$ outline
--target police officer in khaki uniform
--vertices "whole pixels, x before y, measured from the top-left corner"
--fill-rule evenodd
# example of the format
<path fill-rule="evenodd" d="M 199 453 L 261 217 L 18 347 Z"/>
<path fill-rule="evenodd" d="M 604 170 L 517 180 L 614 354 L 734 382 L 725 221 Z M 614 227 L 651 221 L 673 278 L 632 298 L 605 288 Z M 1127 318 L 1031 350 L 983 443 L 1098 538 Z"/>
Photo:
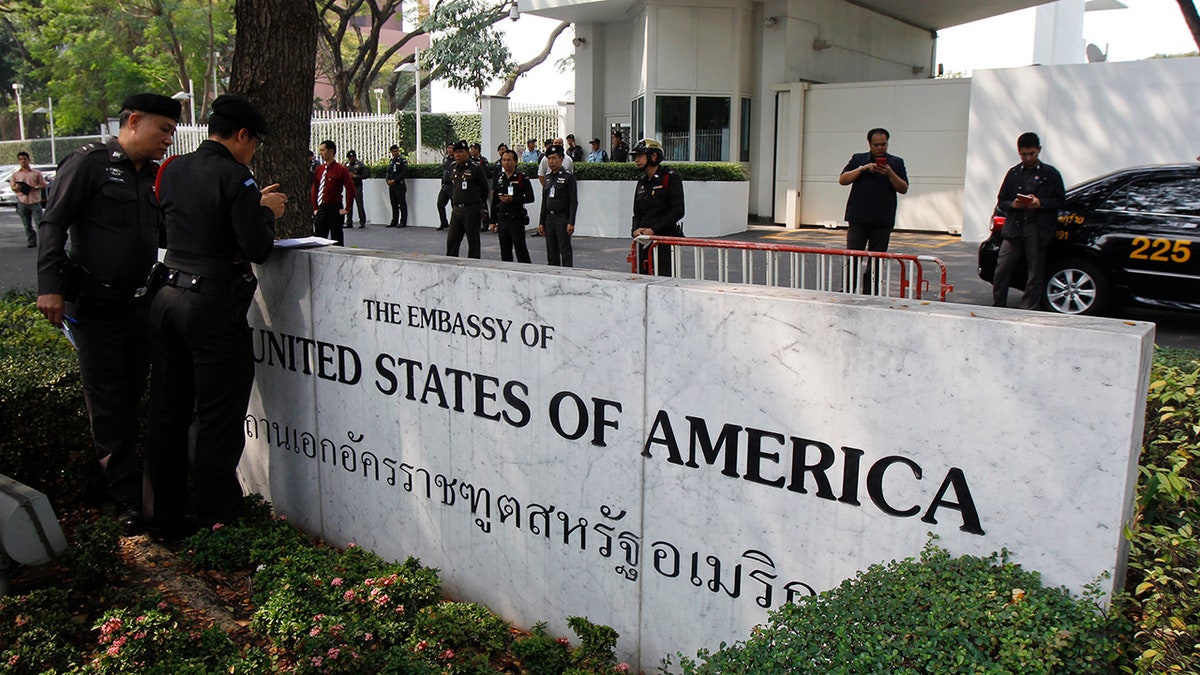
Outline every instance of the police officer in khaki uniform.
<path fill-rule="evenodd" d="M 450 200 L 452 207 L 447 236 L 447 256 L 458 257 L 464 235 L 468 243 L 468 258 L 480 259 L 481 255 L 480 231 L 483 223 L 488 221 L 488 208 L 489 186 L 483 167 L 470 161 L 468 144 L 461 139 L 452 146 L 454 164 L 450 169 Z"/>
<path fill-rule="evenodd" d="M 643 173 L 638 180 L 634 196 L 631 235 L 635 238 L 642 235 L 673 236 L 683 236 L 682 221 L 685 212 L 682 180 L 674 170 L 662 165 L 663 153 L 661 144 L 654 139 L 643 139 L 631 151 L 637 166 Z M 659 276 L 671 276 L 672 270 L 670 247 L 658 245 L 654 270 Z M 639 253 L 639 268 L 642 273 L 650 273 L 651 267 L 648 247 L 642 247 Z"/>
<path fill-rule="evenodd" d="M 56 326 L 66 325 L 74 337 L 98 465 L 95 483 L 113 504 L 118 521 L 128 532 L 141 528 L 142 473 L 135 446 L 140 425 L 138 410 L 145 388 L 150 363 L 144 300 L 136 297 L 158 255 L 160 216 L 153 190 L 159 160 L 169 149 L 181 110 L 180 102 L 155 94 L 137 94 L 123 100 L 118 135 L 106 143 L 90 143 L 73 152 L 62 162 L 39 231 L 37 308 Z"/>
<path fill-rule="evenodd" d="M 187 533 L 189 428 L 196 417 L 192 467 L 200 526 L 232 522 L 241 512 L 243 494 L 235 472 L 245 446 L 244 422 L 254 375 L 254 361 L 246 315 L 257 285 L 250 263 L 263 263 L 274 248 L 274 220 L 282 215 L 287 198 L 272 185 L 260 190 L 248 166 L 270 128 L 261 113 L 243 96 L 225 94 L 214 100 L 209 117 L 209 137 L 195 151 L 165 163 L 158 183 L 167 243 L 160 286 L 153 290 L 150 313 L 154 359 L 151 389 L 151 411 L 147 445 L 147 469 L 151 478 L 153 526 L 167 540 Z"/>

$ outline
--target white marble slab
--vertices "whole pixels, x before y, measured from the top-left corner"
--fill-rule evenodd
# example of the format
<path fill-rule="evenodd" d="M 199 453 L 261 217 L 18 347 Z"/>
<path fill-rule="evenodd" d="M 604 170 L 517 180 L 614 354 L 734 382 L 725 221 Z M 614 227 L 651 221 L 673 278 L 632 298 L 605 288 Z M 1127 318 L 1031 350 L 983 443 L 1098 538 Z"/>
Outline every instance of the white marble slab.
<path fill-rule="evenodd" d="M 545 619 L 558 632 L 570 634 L 564 618 L 576 614 L 596 616 L 625 627 L 622 649 L 635 653 L 638 599 L 633 572 L 620 572 L 619 533 L 641 527 L 640 463 L 626 452 L 640 443 L 642 365 L 644 361 L 644 287 L 615 275 L 557 274 L 522 266 L 324 250 L 310 252 L 312 339 L 319 341 L 312 374 L 259 367 L 259 392 L 313 395 L 316 414 L 295 405 L 296 415 L 277 413 L 278 422 L 311 434 L 311 453 L 271 452 L 272 475 L 281 467 L 295 487 L 281 490 L 272 479 L 272 496 L 306 524 L 319 512 L 318 533 L 336 546 L 354 542 L 395 560 L 412 555 L 441 570 L 446 594 L 484 603 L 524 627 Z"/>
<path fill-rule="evenodd" d="M 542 620 L 566 636 L 565 616 L 585 615 L 620 632 L 619 655 L 650 671 L 664 655 L 739 639 L 788 598 L 828 588 L 873 563 L 917 554 L 932 531 L 952 551 L 983 554 L 1006 547 L 1048 581 L 1077 590 L 1107 572 L 1120 579 L 1125 554 L 1121 538 L 1135 476 L 1154 326 L 945 304 L 896 304 L 884 300 L 426 256 L 329 249 L 287 252 L 260 266 L 262 297 L 251 315 L 260 360 L 241 475 L 249 487 L 266 493 L 282 514 L 334 544 L 358 543 L 394 560 L 411 555 L 440 570 L 448 595 L 486 604 L 524 628 Z"/>
<path fill-rule="evenodd" d="M 917 554 L 931 532 L 956 553 L 988 554 L 1006 547 L 1050 584 L 1079 590 L 1095 579 L 1106 589 L 1123 583 L 1124 544 L 1120 530 L 1127 517 L 1141 436 L 1153 326 L 941 304 L 897 304 L 871 299 L 733 288 L 713 290 L 691 286 L 649 288 L 646 411 L 649 449 L 645 470 L 646 542 L 669 541 L 684 555 L 682 574 L 672 578 L 674 552 L 664 545 L 664 563 L 643 570 L 642 647 L 647 654 L 714 646 L 729 638 L 727 625 L 759 623 L 792 592 L 829 589 L 868 565 Z M 724 428 L 737 443 L 735 455 L 727 443 L 710 464 L 704 457 L 704 444 L 690 441 L 700 425 L 687 418 L 700 419 L 713 446 Z M 694 618 L 684 629 L 671 619 L 685 612 Z M 699 587 L 693 584 L 691 555 L 696 552 Z M 711 582 L 718 564 L 723 587 Z M 732 600 L 739 564 L 741 588 Z M 668 419 L 674 434 L 663 432 L 662 419 Z M 679 441 L 673 458 L 669 438 Z"/>

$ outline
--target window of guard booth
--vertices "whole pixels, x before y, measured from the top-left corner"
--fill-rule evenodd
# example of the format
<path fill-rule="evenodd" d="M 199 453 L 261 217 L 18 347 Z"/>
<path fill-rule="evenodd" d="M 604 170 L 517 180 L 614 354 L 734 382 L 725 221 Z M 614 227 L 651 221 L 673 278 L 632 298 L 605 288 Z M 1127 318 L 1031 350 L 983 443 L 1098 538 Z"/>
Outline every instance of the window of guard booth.
<path fill-rule="evenodd" d="M 696 96 L 696 161 L 729 161 L 730 152 L 731 102 L 729 97 L 712 97 Z"/>
<path fill-rule="evenodd" d="M 751 112 L 751 99 L 747 97 L 741 99 L 740 126 L 739 161 L 744 162 L 750 162 L 750 157 L 751 136 L 750 134 Z"/>
<path fill-rule="evenodd" d="M 644 137 L 645 133 L 645 98 L 642 96 L 632 100 L 631 111 L 631 125 L 628 139 L 626 139 L 631 147 Z"/>
<path fill-rule="evenodd" d="M 656 101 L 656 126 L 663 149 L 664 159 L 668 161 L 690 161 L 691 109 L 691 96 L 657 96 Z"/>

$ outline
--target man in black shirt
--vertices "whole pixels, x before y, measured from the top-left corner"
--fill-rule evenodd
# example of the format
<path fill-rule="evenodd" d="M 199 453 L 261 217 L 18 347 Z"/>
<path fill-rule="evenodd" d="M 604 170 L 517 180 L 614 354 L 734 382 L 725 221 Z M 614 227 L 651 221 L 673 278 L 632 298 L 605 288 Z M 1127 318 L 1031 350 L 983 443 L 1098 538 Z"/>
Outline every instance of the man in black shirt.
<path fill-rule="evenodd" d="M 455 143 L 451 142 L 446 145 L 446 153 L 442 162 L 442 181 L 437 200 L 437 205 L 440 222 L 438 230 L 446 230 L 449 226 L 446 212 L 446 208 L 450 201 L 451 193 L 451 181 L 453 168 L 455 163 L 454 152 Z"/>
<path fill-rule="evenodd" d="M 501 171 L 497 174 L 492 191 L 492 231 L 498 232 L 502 261 L 512 261 L 515 247 L 516 261 L 529 264 L 531 260 L 526 244 L 525 229 L 529 222 L 529 218 L 525 205 L 534 201 L 532 184 L 528 176 L 516 171 L 517 156 L 514 151 L 505 149 L 501 155 Z"/>
<path fill-rule="evenodd" d="M 549 172 L 544 176 L 543 192 L 538 231 L 546 239 L 547 265 L 573 267 L 573 252 L 571 240 L 575 227 L 575 221 L 578 208 L 578 200 L 576 180 L 574 174 L 563 169 L 564 147 L 556 144 L 548 147 L 546 154 Z"/>
<path fill-rule="evenodd" d="M 161 285 L 151 291 L 150 321 L 154 348 L 150 424 L 147 440 L 147 465 L 152 493 L 153 524 L 164 538 L 187 534 L 189 430 L 195 415 L 193 466 L 200 526 L 232 522 L 241 512 L 243 494 L 235 472 L 245 444 L 244 422 L 254 376 L 254 361 L 246 315 L 257 284 L 250 263 L 264 263 L 274 247 L 274 220 L 282 215 L 287 198 L 272 185 L 260 190 L 248 167 L 269 128 L 265 118 L 246 98 L 225 93 L 211 104 L 208 138 L 196 151 L 167 162 L 160 174 L 158 190 L 167 242 Z"/>
<path fill-rule="evenodd" d="M 104 144 L 88 143 L 63 160 L 39 228 L 38 308 L 53 325 L 66 327 L 73 334 L 78 353 L 80 372 L 98 465 L 96 482 L 115 506 L 118 520 L 128 532 L 140 527 L 143 495 L 142 474 L 136 451 L 140 406 L 150 365 L 145 300 L 136 297 L 158 255 L 160 216 L 153 190 L 159 160 L 170 147 L 181 110 L 180 103 L 162 95 L 140 94 L 126 98 L 122 106 L 118 136 Z M 67 252 L 68 231 L 71 247 Z"/>
<path fill-rule="evenodd" d="M 364 182 L 369 176 L 369 168 L 357 158 L 356 151 L 351 150 L 347 153 L 345 166 L 350 173 L 354 184 L 355 191 L 354 204 L 347 204 L 347 229 L 354 229 L 354 206 L 357 206 L 359 218 L 359 229 L 363 229 L 368 223 L 365 213 L 363 191 Z"/>
<path fill-rule="evenodd" d="M 839 178 L 839 185 L 852 185 L 844 216 L 849 224 L 847 232 L 847 249 L 886 252 L 895 223 L 898 194 L 905 194 L 909 189 L 904 159 L 887 153 L 890 135 L 886 129 L 877 128 L 868 131 L 869 152 L 853 154 Z"/>
<path fill-rule="evenodd" d="M 406 180 L 407 162 L 401 154 L 399 145 L 392 145 L 389 150 L 391 154 L 391 158 L 385 178 L 388 186 L 391 209 L 391 219 L 388 228 L 407 227 L 408 214 Z"/>
<path fill-rule="evenodd" d="M 1044 283 L 1045 249 L 1055 234 L 1058 212 L 1065 204 L 1065 189 L 1062 177 L 1056 168 L 1040 161 L 1040 140 L 1036 133 L 1026 132 L 1016 142 L 1021 162 L 1008 171 L 998 193 L 997 210 L 1007 216 L 1001 234 L 1003 240 L 999 253 L 993 281 L 993 306 L 1006 307 L 1009 286 L 1015 266 L 1024 256 L 1028 275 L 1020 305 L 1024 309 L 1037 309 L 1040 305 Z"/>
<path fill-rule="evenodd" d="M 612 162 L 629 162 L 629 145 L 624 141 L 619 132 L 613 132 L 611 136 L 612 144 L 610 156 Z"/>
<path fill-rule="evenodd" d="M 450 199 L 452 208 L 447 237 L 447 256 L 458 257 L 462 241 L 465 235 L 468 243 L 468 257 L 477 259 L 481 258 L 480 230 L 483 222 L 488 221 L 487 206 L 489 191 L 487 179 L 482 167 L 470 161 L 468 144 L 461 140 L 452 145 L 454 163 L 449 172 Z"/>
<path fill-rule="evenodd" d="M 634 196 L 631 235 L 634 239 L 642 235 L 673 236 L 684 236 L 681 223 L 685 213 L 682 180 L 673 169 L 661 165 L 663 153 L 661 144 L 654 139 L 643 139 L 631 150 L 635 163 L 642 172 L 638 180 Z M 657 245 L 653 272 L 661 276 L 672 276 L 671 250 L 669 246 Z M 651 274 L 650 247 L 642 247 L 639 251 L 639 268 L 642 273 Z"/>

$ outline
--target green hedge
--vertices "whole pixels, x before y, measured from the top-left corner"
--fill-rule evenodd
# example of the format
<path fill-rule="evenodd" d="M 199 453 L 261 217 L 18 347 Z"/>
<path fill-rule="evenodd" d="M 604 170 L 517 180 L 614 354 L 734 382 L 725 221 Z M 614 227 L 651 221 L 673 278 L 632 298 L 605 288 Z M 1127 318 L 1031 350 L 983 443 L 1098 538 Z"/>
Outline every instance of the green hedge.
<path fill-rule="evenodd" d="M 725 181 L 740 182 L 748 180 L 748 174 L 739 163 L 697 162 L 695 163 L 676 163 L 668 164 L 686 181 L 702 182 L 711 181 Z M 633 163 L 590 163 L 585 162 L 575 165 L 575 174 L 580 181 L 635 181 L 641 173 Z M 407 178 L 442 178 L 442 169 L 440 164 L 410 164 Z M 372 178 L 382 178 L 386 176 L 387 164 L 370 166 Z M 519 163 L 518 170 L 534 177 L 537 173 L 537 165 L 532 163 Z"/>
<path fill-rule="evenodd" d="M 1065 588 L 1043 588 L 1039 575 L 1007 561 L 1005 554 L 956 557 L 930 543 L 918 558 L 874 566 L 833 589 L 772 611 L 768 625 L 757 627 L 745 642 L 699 653 L 699 661 L 682 658 L 684 675 L 902 674 L 997 673 L 1104 673 L 1119 658 L 1115 634 L 1125 626 L 1119 614 L 1106 618 L 1088 599 L 1074 599 Z"/>
<path fill-rule="evenodd" d="M 69 497 L 76 496 L 83 487 L 82 477 L 90 459 L 90 428 L 86 414 L 75 352 L 65 337 L 40 314 L 32 297 L 10 292 L 0 300 L 0 473 L 47 493 Z"/>

